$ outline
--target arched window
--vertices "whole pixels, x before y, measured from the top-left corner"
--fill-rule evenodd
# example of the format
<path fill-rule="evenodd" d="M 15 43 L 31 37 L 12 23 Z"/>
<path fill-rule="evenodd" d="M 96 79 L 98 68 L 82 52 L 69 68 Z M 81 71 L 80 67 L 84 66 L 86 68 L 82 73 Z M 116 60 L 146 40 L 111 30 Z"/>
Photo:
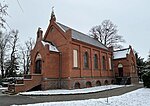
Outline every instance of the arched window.
<path fill-rule="evenodd" d="M 89 59 L 88 53 L 89 52 L 85 52 L 84 55 L 84 68 L 89 68 L 89 64 L 88 57 Z"/>
<path fill-rule="evenodd" d="M 118 68 L 123 68 L 123 66 L 120 62 L 120 64 L 118 64 Z"/>
<path fill-rule="evenodd" d="M 92 86 L 91 82 L 87 81 L 89 82 L 86 82 L 86 86 L 87 88 L 92 87 Z"/>
<path fill-rule="evenodd" d="M 78 82 L 76 82 L 74 86 L 75 89 L 80 89 L 80 83 Z"/>
<path fill-rule="evenodd" d="M 106 65 L 105 60 L 105 56 L 102 56 L 102 64 L 103 70 L 106 70 Z"/>
<path fill-rule="evenodd" d="M 35 73 L 37 74 L 41 74 L 42 66 L 42 57 L 40 53 L 38 53 L 35 59 Z"/>
<path fill-rule="evenodd" d="M 96 86 L 101 86 L 101 82 L 99 81 L 97 81 L 96 84 Z"/>
<path fill-rule="evenodd" d="M 42 61 L 41 60 L 37 60 L 35 64 L 35 73 L 37 74 L 41 74 L 42 65 Z"/>
<path fill-rule="evenodd" d="M 111 80 L 111 84 L 114 84 L 114 80 Z"/>
<path fill-rule="evenodd" d="M 94 69 L 98 69 L 98 58 L 97 54 L 94 54 Z"/>
<path fill-rule="evenodd" d="M 108 85 L 108 80 L 105 80 L 104 84 L 107 85 Z"/>

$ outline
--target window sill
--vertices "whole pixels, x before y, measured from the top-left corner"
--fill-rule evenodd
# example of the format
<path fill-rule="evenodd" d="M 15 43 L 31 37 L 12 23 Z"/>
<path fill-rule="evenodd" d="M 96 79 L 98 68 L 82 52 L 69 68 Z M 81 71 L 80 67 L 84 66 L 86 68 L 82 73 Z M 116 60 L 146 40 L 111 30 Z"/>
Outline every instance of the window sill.
<path fill-rule="evenodd" d="M 75 67 L 74 67 L 71 69 L 78 70 L 81 68 Z"/>

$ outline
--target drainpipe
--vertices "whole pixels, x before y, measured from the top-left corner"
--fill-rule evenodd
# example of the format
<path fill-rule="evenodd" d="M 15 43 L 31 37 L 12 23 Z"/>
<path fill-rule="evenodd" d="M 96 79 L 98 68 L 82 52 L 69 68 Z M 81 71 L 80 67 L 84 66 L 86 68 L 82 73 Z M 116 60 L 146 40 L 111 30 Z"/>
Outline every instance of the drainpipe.
<path fill-rule="evenodd" d="M 58 86 L 61 90 L 61 81 L 62 69 L 62 53 L 60 51 L 59 56 L 59 84 Z"/>

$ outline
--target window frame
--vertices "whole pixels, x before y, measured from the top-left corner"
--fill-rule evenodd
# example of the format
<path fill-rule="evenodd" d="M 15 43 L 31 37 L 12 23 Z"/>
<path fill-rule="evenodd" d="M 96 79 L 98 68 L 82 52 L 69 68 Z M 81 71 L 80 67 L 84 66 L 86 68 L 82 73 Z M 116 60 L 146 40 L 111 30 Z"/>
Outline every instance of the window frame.
<path fill-rule="evenodd" d="M 97 70 L 98 68 L 98 55 L 96 54 L 94 54 L 94 69 Z"/>
<path fill-rule="evenodd" d="M 41 74 L 42 70 L 42 61 L 43 60 L 40 59 L 36 60 L 35 65 L 35 74 Z"/>
<path fill-rule="evenodd" d="M 84 54 L 83 58 L 84 58 L 83 62 L 84 66 L 84 69 L 89 69 L 89 53 L 86 51 Z"/>
<path fill-rule="evenodd" d="M 105 56 L 102 56 L 102 70 L 105 71 L 106 71 L 106 60 Z"/>
<path fill-rule="evenodd" d="M 73 68 L 78 68 L 79 67 L 78 60 L 78 50 L 77 49 L 73 49 Z M 75 53 L 76 51 L 76 55 Z"/>
<path fill-rule="evenodd" d="M 112 68 L 113 65 L 112 62 L 112 58 L 110 56 L 109 58 L 109 70 L 112 71 L 113 70 L 113 66 Z"/>

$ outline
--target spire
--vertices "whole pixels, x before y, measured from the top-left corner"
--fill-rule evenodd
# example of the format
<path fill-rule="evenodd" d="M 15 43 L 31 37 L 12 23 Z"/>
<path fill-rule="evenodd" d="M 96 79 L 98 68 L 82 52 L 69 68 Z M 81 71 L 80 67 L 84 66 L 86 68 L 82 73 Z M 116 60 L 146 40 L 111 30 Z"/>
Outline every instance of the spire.
<path fill-rule="evenodd" d="M 56 18 L 54 12 L 54 5 L 52 8 L 51 16 L 51 20 L 57 21 L 56 20 Z"/>

